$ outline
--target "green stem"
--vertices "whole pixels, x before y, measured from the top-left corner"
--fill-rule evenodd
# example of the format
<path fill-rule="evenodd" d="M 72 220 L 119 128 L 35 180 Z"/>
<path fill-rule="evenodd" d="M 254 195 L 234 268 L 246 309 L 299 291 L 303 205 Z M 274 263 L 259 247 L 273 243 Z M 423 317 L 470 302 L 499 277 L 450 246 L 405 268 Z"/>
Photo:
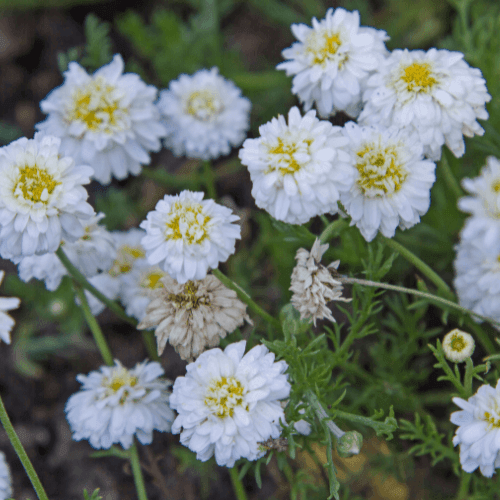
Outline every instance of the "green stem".
<path fill-rule="evenodd" d="M 236 498 L 236 500 L 247 500 L 247 495 L 242 482 L 239 477 L 239 473 L 237 468 L 238 467 L 234 466 L 228 470 L 230 475 L 231 481 Z"/>
<path fill-rule="evenodd" d="M 56 253 L 56 254 L 70 275 L 80 286 L 88 291 L 102 302 L 120 318 L 136 327 L 137 325 L 137 321 L 127 315 L 120 305 L 107 297 L 94 287 L 78 269 L 74 266 L 66 255 L 60 246 Z"/>
<path fill-rule="evenodd" d="M 212 274 L 218 278 L 224 285 L 236 292 L 240 300 L 246 304 L 250 310 L 261 317 L 266 321 L 273 326 L 278 330 L 281 330 L 281 325 L 280 321 L 273 317 L 265 311 L 255 302 L 251 298 L 243 289 L 229 278 L 222 273 L 219 269 L 213 269 Z"/>
<path fill-rule="evenodd" d="M 464 194 L 455 176 L 452 171 L 448 159 L 447 154 L 443 149 L 443 153 L 439 168 L 440 172 L 441 172 L 448 187 L 453 193 L 456 199 L 461 198 Z"/>
<path fill-rule="evenodd" d="M 340 277 L 341 282 L 345 284 L 358 284 L 367 286 L 383 288 L 413 295 L 429 299 L 475 317 L 479 318 L 492 324 L 500 327 L 500 323 L 491 318 L 478 314 L 471 310 L 461 306 L 456 303 L 435 295 L 417 290 L 404 287 L 366 280 L 341 276 Z"/>
<path fill-rule="evenodd" d="M 487 352 L 491 354 L 496 352 L 496 347 L 490 339 L 487 334 L 483 329 L 478 323 L 474 322 L 472 318 L 468 317 L 466 320 L 466 324 L 469 329 L 473 332 L 475 336 L 479 341 L 485 350 Z"/>
<path fill-rule="evenodd" d="M 136 489 L 139 500 L 146 500 L 148 499 L 141 467 L 137 447 L 135 441 L 129 449 L 129 456 L 133 475 Z"/>
<path fill-rule="evenodd" d="M 306 396 L 309 401 L 311 405 L 315 410 L 317 415 L 321 422 L 324 422 L 333 435 L 338 439 L 342 437 L 346 433 L 340 429 L 332 420 L 328 420 L 330 417 L 322 406 L 318 399 L 312 391 L 308 390 L 306 393 Z"/>
<path fill-rule="evenodd" d="M 208 197 L 214 200 L 218 199 L 217 198 L 217 192 L 216 188 L 212 162 L 212 161 L 206 160 L 202 162 L 203 176 L 204 181 L 207 191 Z"/>
<path fill-rule="evenodd" d="M 149 356 L 151 360 L 159 362 L 160 360 L 158 355 L 156 342 L 154 334 L 152 331 L 145 330 L 142 333 L 144 343 Z"/>
<path fill-rule="evenodd" d="M 472 387 L 474 372 L 474 368 L 473 363 L 470 357 L 465 360 L 466 366 L 463 382 L 464 387 L 466 395 L 465 400 L 472 396 Z"/>
<path fill-rule="evenodd" d="M 38 476 L 19 438 L 16 433 L 8 415 L 1 396 L 0 397 L 0 420 L 14 449 L 22 464 L 30 480 L 39 500 L 48 500 L 48 497 Z"/>
<path fill-rule="evenodd" d="M 100 327 L 97 321 L 91 311 L 83 289 L 75 283 L 75 290 L 80 302 L 85 319 L 92 333 L 99 350 L 104 361 L 109 367 L 114 365 L 113 357 Z"/>
<path fill-rule="evenodd" d="M 338 218 L 327 225 L 327 226 L 323 231 L 319 237 L 321 243 L 325 243 L 329 241 L 333 236 L 341 232 L 342 229 L 348 225 L 347 221 L 342 218 Z"/>
<path fill-rule="evenodd" d="M 380 237 L 385 244 L 400 254 L 404 258 L 407 260 L 423 273 L 437 286 L 438 290 L 450 298 L 454 298 L 454 295 L 450 288 L 443 279 L 424 262 L 409 250 L 393 239 L 380 235 Z"/>
<path fill-rule="evenodd" d="M 469 496 L 469 490 L 470 482 L 472 478 L 472 474 L 464 471 L 461 471 L 461 475 L 459 488 L 456 496 L 456 500 L 466 500 Z"/>

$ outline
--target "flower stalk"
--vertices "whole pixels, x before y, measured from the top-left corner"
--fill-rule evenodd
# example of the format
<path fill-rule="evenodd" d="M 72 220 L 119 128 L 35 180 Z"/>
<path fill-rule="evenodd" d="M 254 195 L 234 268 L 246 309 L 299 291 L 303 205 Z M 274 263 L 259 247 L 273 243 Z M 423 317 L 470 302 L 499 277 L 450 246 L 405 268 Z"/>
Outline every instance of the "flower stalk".
<path fill-rule="evenodd" d="M 136 443 L 134 442 L 132 446 L 128 449 L 130 462 L 135 484 L 138 497 L 139 500 L 148 500 L 143 476 Z"/>

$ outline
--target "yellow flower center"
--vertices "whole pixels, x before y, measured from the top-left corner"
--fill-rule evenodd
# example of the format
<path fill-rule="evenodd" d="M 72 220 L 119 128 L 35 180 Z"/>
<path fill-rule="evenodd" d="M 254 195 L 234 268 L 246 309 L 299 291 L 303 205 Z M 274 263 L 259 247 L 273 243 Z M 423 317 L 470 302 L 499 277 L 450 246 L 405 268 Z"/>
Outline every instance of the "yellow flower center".
<path fill-rule="evenodd" d="M 143 288 L 154 289 L 163 288 L 163 284 L 160 281 L 166 274 L 158 270 L 147 273 L 146 275 L 141 281 L 141 285 Z"/>
<path fill-rule="evenodd" d="M 224 108 L 222 101 L 216 92 L 208 90 L 199 90 L 201 91 L 196 91 L 190 94 L 186 101 L 186 112 L 199 120 L 206 121 L 221 113 Z"/>
<path fill-rule="evenodd" d="M 314 65 L 323 65 L 330 61 L 337 61 L 340 69 L 347 59 L 347 53 L 342 54 L 338 54 L 338 50 L 342 43 L 341 38 L 339 33 L 331 33 L 327 31 L 312 31 L 309 35 L 305 43 L 305 52 L 312 55 L 311 63 Z"/>
<path fill-rule="evenodd" d="M 103 378 L 102 385 L 107 388 L 113 393 L 115 393 L 124 386 L 134 387 L 138 381 L 138 377 L 132 376 L 126 368 L 122 367 L 114 368 L 114 371 L 110 379 L 106 377 Z"/>
<path fill-rule="evenodd" d="M 27 166 L 24 167 L 19 170 L 19 177 L 14 188 L 14 195 L 19 196 L 21 195 L 27 201 L 47 203 L 49 196 L 60 182 L 55 181 L 53 177 L 45 170 L 34 165 L 33 167 Z"/>
<path fill-rule="evenodd" d="M 485 420 L 493 427 L 499 428 L 500 426 L 500 418 L 496 418 L 488 412 L 485 412 L 484 415 Z"/>
<path fill-rule="evenodd" d="M 398 163 L 398 156 L 394 147 L 389 147 L 383 148 L 374 144 L 367 144 L 357 153 L 358 159 L 356 166 L 359 173 L 357 183 L 364 195 L 370 197 L 390 195 L 398 191 L 405 180 L 408 174 L 404 166 Z"/>
<path fill-rule="evenodd" d="M 429 63 L 417 63 L 415 62 L 405 68 L 404 73 L 401 78 L 407 85 L 408 92 L 427 92 L 437 82 L 432 73 Z"/>
<path fill-rule="evenodd" d="M 499 179 L 495 181 L 492 186 L 492 190 L 497 193 L 500 192 L 500 179 Z"/>
<path fill-rule="evenodd" d="M 168 298 L 173 304 L 176 309 L 180 309 L 181 308 L 189 311 L 197 308 L 201 305 L 210 305 L 209 299 L 205 296 L 201 296 L 197 295 L 198 287 L 193 281 L 188 281 L 184 286 L 183 292 L 176 294 L 169 294 Z"/>
<path fill-rule="evenodd" d="M 128 245 L 122 245 L 118 250 L 117 254 L 117 258 L 114 262 L 109 274 L 115 277 L 121 274 L 125 274 L 129 273 L 132 269 L 134 260 L 145 257 L 145 252 L 143 248 L 139 246 L 137 247 L 132 247 Z"/>
<path fill-rule="evenodd" d="M 467 347 L 467 344 L 464 339 L 460 334 L 455 334 L 450 341 L 450 346 L 451 350 L 458 352 L 460 352 Z"/>
<path fill-rule="evenodd" d="M 166 229 L 165 236 L 167 240 L 177 240 L 181 239 L 188 244 L 199 244 L 209 237 L 209 233 L 211 217 L 205 214 L 202 205 L 198 203 L 181 202 L 177 201 L 173 206 L 168 216 L 168 220 L 166 223 Z"/>
<path fill-rule="evenodd" d="M 122 123 L 122 118 L 125 110 L 119 106 L 119 101 L 112 95 L 116 88 L 109 84 L 101 77 L 97 77 L 90 82 L 82 89 L 77 89 L 73 95 L 73 99 L 67 114 L 68 121 L 79 121 L 84 122 L 88 130 L 108 133 L 113 133 Z"/>
<path fill-rule="evenodd" d="M 222 419 L 223 419 L 229 416 L 232 417 L 236 406 L 241 406 L 243 402 L 243 395 L 244 389 L 240 382 L 235 377 L 220 377 L 222 378 L 212 380 L 206 392 L 204 402 L 206 406 L 210 409 L 213 414 Z"/>
<path fill-rule="evenodd" d="M 132 247 L 128 245 L 122 245 L 119 249 L 118 251 L 124 253 L 124 254 L 129 256 L 133 259 L 142 259 L 146 257 L 146 253 L 142 247 Z"/>

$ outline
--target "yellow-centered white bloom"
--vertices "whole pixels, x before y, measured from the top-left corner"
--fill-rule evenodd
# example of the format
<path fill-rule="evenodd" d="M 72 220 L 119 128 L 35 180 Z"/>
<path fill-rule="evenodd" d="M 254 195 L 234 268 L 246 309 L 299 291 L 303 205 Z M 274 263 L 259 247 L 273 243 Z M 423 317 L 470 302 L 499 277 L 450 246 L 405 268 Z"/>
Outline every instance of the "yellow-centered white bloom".
<path fill-rule="evenodd" d="M 245 320 L 252 323 L 246 312 L 246 306 L 237 297 L 236 293 L 226 287 L 213 275 L 207 275 L 203 280 L 189 281 L 183 286 L 167 275 L 159 281 L 159 287 L 149 295 L 151 300 L 138 327 L 139 329 L 154 328 L 158 346 L 158 352 L 161 356 L 168 340 L 183 359 L 191 361 L 207 349 L 219 345 L 220 340 L 243 324 Z"/>
<path fill-rule="evenodd" d="M 94 371 L 86 375 L 78 375 L 77 379 L 82 385 L 80 390 L 69 398 L 65 410 L 75 440 L 88 439 L 92 447 L 108 449 L 113 444 L 120 444 L 127 450 L 133 443 L 134 434 L 142 444 L 151 444 L 153 437 L 153 431 L 169 432 L 175 415 L 169 405 L 169 394 L 170 381 L 160 378 L 165 372 L 158 362 L 140 362 L 132 369 L 125 368 L 119 361 L 115 361 L 115 366 L 102 366 L 99 371 Z"/>
<path fill-rule="evenodd" d="M 433 49 L 426 52 L 419 50 L 396 50 L 378 67 L 378 71 L 367 80 L 367 89 L 364 94 L 365 106 L 359 118 L 359 123 L 386 126 L 409 127 L 417 133 L 424 147 L 425 155 L 435 161 L 440 159 L 442 147 L 445 143 L 456 157 L 463 156 L 465 149 L 463 136 L 483 135 L 484 131 L 476 119 L 488 119 L 488 114 L 484 105 L 492 99 L 486 88 L 486 83 L 479 69 L 470 67 L 463 59 L 463 53 Z"/>
<path fill-rule="evenodd" d="M 12 485 L 12 481 L 9 467 L 6 460 L 4 453 L 0 451 L 0 500 L 6 500 L 12 498 L 13 494 Z"/>
<path fill-rule="evenodd" d="M 205 461 L 214 455 L 218 465 L 233 467 L 236 460 L 243 457 L 249 460 L 255 460 L 263 456 L 266 452 L 258 445 L 270 438 L 277 439 L 281 433 L 281 421 L 285 423 L 284 413 L 279 400 L 289 397 L 290 385 L 284 373 L 288 367 L 284 361 L 275 362 L 274 354 L 262 345 L 258 345 L 245 354 L 246 341 L 228 345 L 223 352 L 218 348 L 203 352 L 195 362 L 188 365 L 186 377 L 177 377 L 170 400 L 170 406 L 179 413 L 172 426 L 173 434 L 180 433 L 180 442 L 196 453 L 199 460 Z"/>
<path fill-rule="evenodd" d="M 446 357 L 451 361 L 458 363 L 463 362 L 473 354 L 475 347 L 475 343 L 473 337 L 469 334 L 456 328 L 445 335 L 443 339 L 442 346 Z"/>
<path fill-rule="evenodd" d="M 350 189 L 341 191 L 340 200 L 352 219 L 351 225 L 356 225 L 366 240 L 371 241 L 379 230 L 385 237 L 393 237 L 398 226 L 402 229 L 410 228 L 420 221 L 420 217 L 428 210 L 430 203 L 430 190 L 435 180 L 435 163 L 423 159 L 423 149 L 417 135 L 408 129 L 363 127 L 349 121 L 344 128 L 344 135 L 349 138 L 349 144 L 345 149 L 349 156 L 347 161 L 337 166 L 350 181 Z"/>
<path fill-rule="evenodd" d="M 284 117 L 280 115 L 259 128 L 260 137 L 256 139 L 246 139 L 238 155 L 242 163 L 247 166 L 253 183 L 252 194 L 258 207 L 263 208 L 276 219 L 293 224 L 303 224 L 315 216 L 330 212 L 335 213 L 338 207 L 339 191 L 349 188 L 348 179 L 335 164 L 346 155 L 339 148 L 347 144 L 348 140 L 342 136 L 340 127 L 334 127 L 327 121 L 317 119 L 315 111 L 310 111 L 303 118 L 296 106 L 289 111 L 287 124 Z"/>
<path fill-rule="evenodd" d="M 325 117 L 340 110 L 356 118 L 361 109 L 361 99 L 367 77 L 375 70 L 388 53 L 384 43 L 389 38 L 385 31 L 360 26 L 359 11 L 349 12 L 342 8 L 328 9 L 325 19 L 319 20 L 312 18 L 312 29 L 304 24 L 292 24 L 291 29 L 298 41 L 282 52 L 284 58 L 289 60 L 278 65 L 277 69 L 285 70 L 287 75 L 294 75 L 292 91 L 304 105 L 306 112 L 315 103 L 321 117 Z"/>
<path fill-rule="evenodd" d="M 89 183 L 92 169 L 87 166 L 77 164 L 62 152 L 60 139 L 49 136 L 44 137 L 36 133 L 34 139 L 21 138 L 0 149 L 0 175 L 2 180 L 0 184 L 0 256 L 16 261 L 25 256 L 55 252 L 63 239 L 73 242 L 83 235 L 85 222 L 94 214 L 93 208 L 86 202 L 88 195 L 83 185 Z"/>
<path fill-rule="evenodd" d="M 20 298 L 10 298 L 0 297 L 0 339 L 4 341 L 5 343 L 10 344 L 11 340 L 10 333 L 16 322 L 5 312 L 15 309 L 19 307 L 20 303 Z M 0 270 L 0 285 L 3 280 L 5 273 L 3 270 Z M 0 475 L 0 492 L 1 490 L 1 473 Z"/>
<path fill-rule="evenodd" d="M 123 74 L 124 64 L 120 55 L 115 55 L 111 62 L 90 75 L 77 62 L 71 62 L 64 74 L 65 78 L 63 85 L 53 90 L 40 104 L 42 111 L 49 115 L 47 119 L 36 126 L 42 132 L 62 138 L 61 148 L 63 153 L 73 157 L 77 163 L 81 162 L 91 164 L 94 170 L 94 178 L 102 184 L 109 184 L 112 175 L 118 179 L 125 179 L 129 174 L 138 175 L 142 165 L 150 162 L 149 151 L 158 151 L 161 147 L 161 138 L 165 136 L 166 130 L 160 122 L 159 113 L 154 103 L 157 96 L 157 89 L 144 83 L 137 74 L 129 73 Z"/>
<path fill-rule="evenodd" d="M 351 300 L 342 297 L 343 286 L 341 282 L 333 278 L 332 273 L 338 268 L 340 261 L 335 261 L 326 266 L 321 264 L 322 255 L 328 250 L 329 244 L 320 245 L 320 240 L 316 239 L 310 252 L 302 248 L 297 251 L 296 257 L 297 263 L 292 273 L 290 289 L 293 293 L 291 300 L 292 305 L 299 311 L 302 319 L 311 319 L 316 326 L 316 320 L 326 318 L 335 323 L 334 318 L 327 304 L 334 300 L 347 302 Z"/>
<path fill-rule="evenodd" d="M 240 145 L 245 138 L 249 125 L 251 102 L 241 95 L 240 89 L 232 82 L 219 75 L 217 67 L 210 70 L 203 69 L 190 76 L 184 74 L 170 83 L 168 90 L 161 91 L 158 106 L 167 129 L 167 136 L 164 142 L 166 148 L 171 149 L 176 156 L 184 155 L 193 158 L 209 159 L 229 154 L 232 147 Z"/>
<path fill-rule="evenodd" d="M 460 445 L 460 462 L 464 471 L 471 473 L 479 467 L 483 476 L 492 477 L 496 468 L 500 468 L 500 379 L 495 388 L 488 385 L 482 385 L 475 394 L 466 401 L 457 397 L 453 398 L 453 402 L 463 410 L 452 413 L 450 419 L 452 423 L 459 426 L 456 430 L 453 440 L 454 445 Z"/>
<path fill-rule="evenodd" d="M 230 209 L 217 204 L 212 200 L 203 200 L 204 193 L 185 190 L 174 196 L 167 195 L 157 203 L 155 210 L 148 213 L 147 219 L 139 225 L 148 233 L 141 241 L 146 250 L 148 262 L 152 265 L 158 265 L 173 278 L 181 284 L 194 279 L 204 279 L 209 268 L 217 268 L 219 262 L 224 262 L 235 250 L 235 241 L 240 238 L 240 226 L 232 223 L 240 218 L 234 215 Z"/>

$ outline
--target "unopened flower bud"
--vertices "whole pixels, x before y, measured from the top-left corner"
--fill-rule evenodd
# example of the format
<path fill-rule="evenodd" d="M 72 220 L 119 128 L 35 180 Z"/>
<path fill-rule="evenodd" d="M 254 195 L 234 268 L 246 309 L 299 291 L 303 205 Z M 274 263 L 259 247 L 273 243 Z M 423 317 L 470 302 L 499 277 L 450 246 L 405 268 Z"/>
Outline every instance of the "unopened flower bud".
<path fill-rule="evenodd" d="M 363 441 L 363 437 L 359 432 L 355 431 L 350 431 L 341 436 L 337 442 L 337 451 L 339 455 L 344 458 L 348 458 L 359 453 L 362 447 Z"/>
<path fill-rule="evenodd" d="M 444 336 L 442 345 L 444 353 L 448 360 L 457 363 L 463 362 L 473 354 L 475 347 L 475 343 L 473 337 L 469 334 L 458 329 L 454 329 Z"/>

